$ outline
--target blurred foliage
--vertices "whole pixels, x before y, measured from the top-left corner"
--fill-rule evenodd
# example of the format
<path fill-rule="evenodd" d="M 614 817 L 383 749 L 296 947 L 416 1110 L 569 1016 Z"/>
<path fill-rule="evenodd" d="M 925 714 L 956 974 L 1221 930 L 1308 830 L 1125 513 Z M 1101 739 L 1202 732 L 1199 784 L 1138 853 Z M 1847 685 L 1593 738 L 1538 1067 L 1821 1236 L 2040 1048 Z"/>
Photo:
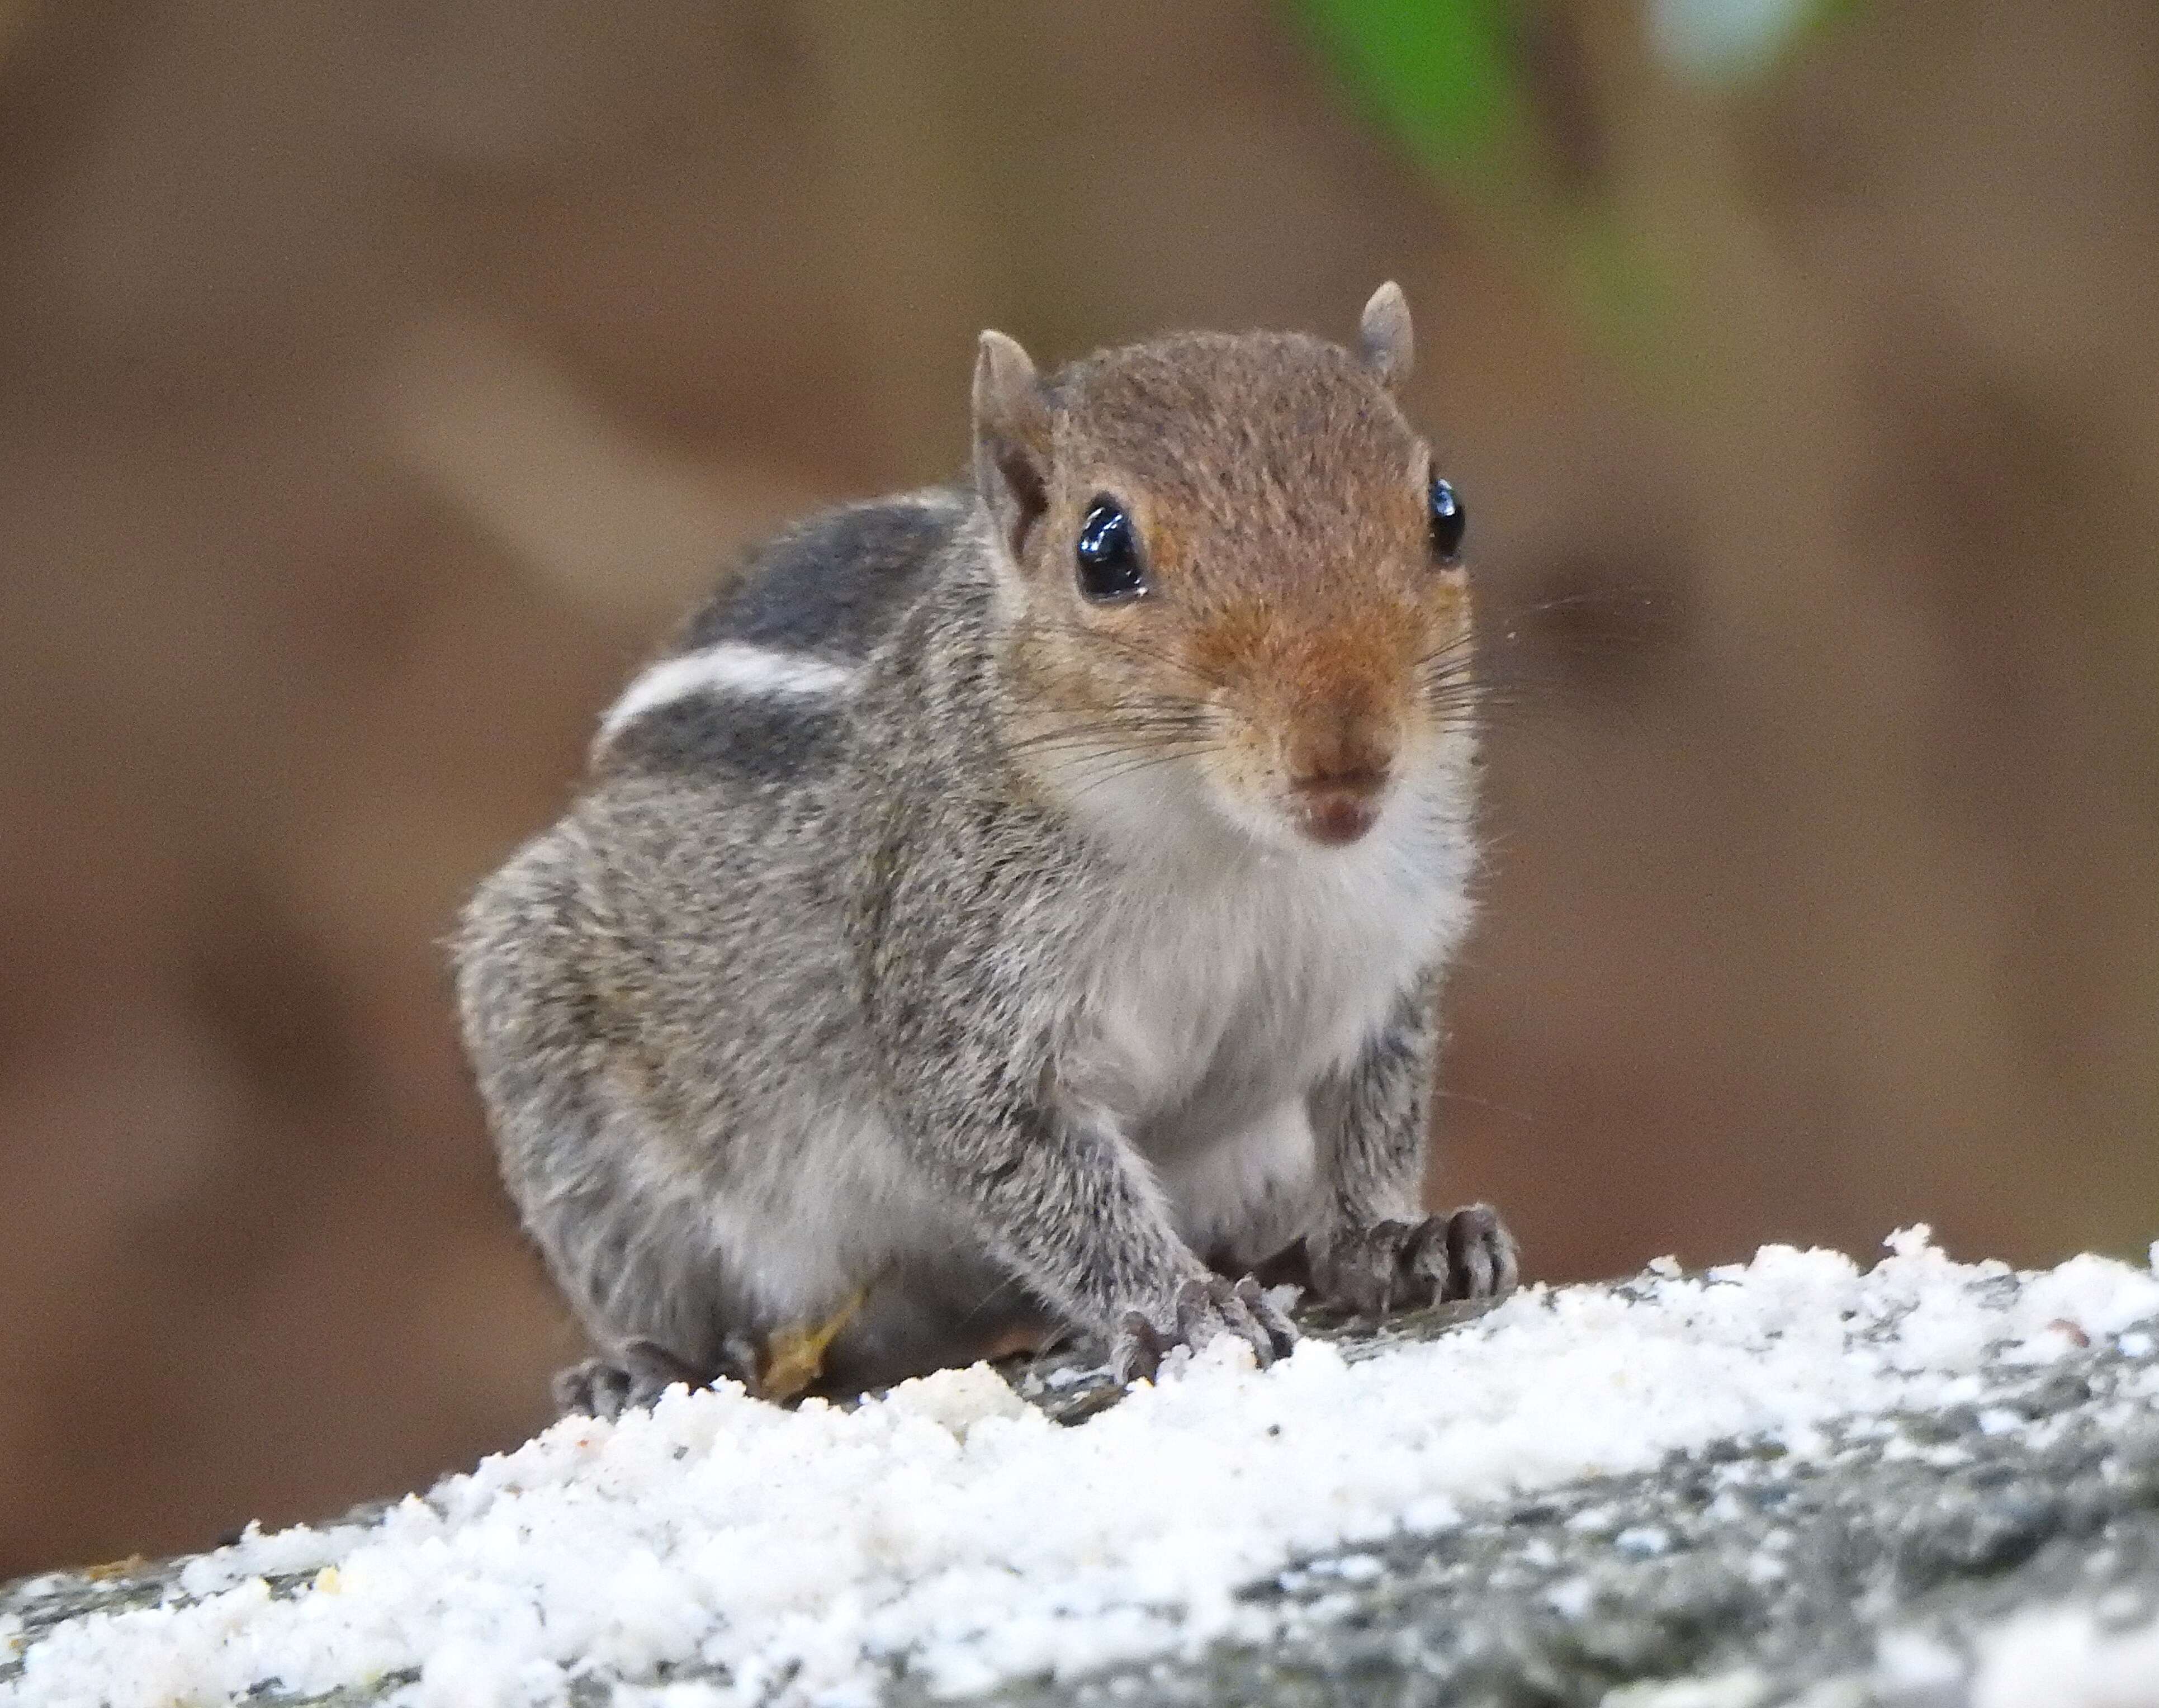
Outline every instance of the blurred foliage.
<path fill-rule="evenodd" d="M 1563 39 L 1568 19 L 1551 6 L 1505 0 L 1301 0 L 1299 11 L 1366 109 L 1425 168 L 1485 212 L 1534 254 L 1537 268 L 1608 347 L 1646 355 L 1675 299 L 1672 277 L 1682 262 L 1642 228 L 1579 155 L 1594 149 L 1591 116 L 1577 110 L 1592 95 L 1582 84 L 1580 44 Z M 1655 74 L 1715 93 L 1732 94 L 1763 82 L 1799 41 L 1820 25 L 1857 9 L 1861 0 L 1642 0 L 1641 40 Z"/>
<path fill-rule="evenodd" d="M 1467 185 L 1482 188 L 1495 180 L 1511 181 L 1519 171 L 1526 141 L 1527 106 L 1516 42 L 1514 8 L 1502 0 L 1427 0 L 1422 4 L 1403 4 L 1395 0 L 1304 0 L 1303 11 L 1368 104 L 1424 163 Z"/>
<path fill-rule="evenodd" d="M 1466 189 L 1519 189 L 1538 176 L 1529 44 L 1543 27 L 1542 8 L 1515 0 L 1301 0 L 1305 17 L 1369 106 L 1424 164 Z M 1861 0 L 1644 0 L 1642 23 L 1649 44 L 1667 69 L 1690 80 L 1727 90 L 1766 77 L 1789 48 L 1817 25 L 1857 9 Z"/>

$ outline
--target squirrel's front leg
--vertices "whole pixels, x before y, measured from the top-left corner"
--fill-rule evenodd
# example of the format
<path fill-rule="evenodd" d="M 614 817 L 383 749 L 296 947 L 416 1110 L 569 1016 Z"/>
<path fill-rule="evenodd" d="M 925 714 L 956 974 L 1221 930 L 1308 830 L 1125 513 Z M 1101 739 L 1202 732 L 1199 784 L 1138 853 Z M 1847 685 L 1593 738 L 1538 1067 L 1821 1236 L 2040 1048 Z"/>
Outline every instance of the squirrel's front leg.
<path fill-rule="evenodd" d="M 923 1026 L 919 1010 L 905 1015 L 909 1033 L 885 1058 L 900 1142 L 910 1150 L 912 1165 L 935 1182 L 944 1200 L 966 1210 L 990 1253 L 1074 1325 L 1105 1342 L 1120 1381 L 1152 1374 L 1170 1348 L 1201 1345 L 1224 1333 L 1245 1341 L 1263 1366 L 1292 1343 L 1295 1332 L 1249 1278 L 1234 1283 L 1210 1271 L 1178 1234 L 1157 1181 L 1108 1112 L 1059 1093 L 1053 1053 L 1045 1038 L 1031 1043 L 969 1021 L 1012 1011 L 994 1000 L 954 1006 L 936 1026 Z"/>
<path fill-rule="evenodd" d="M 1437 1302 L 1500 1297 L 1519 1281 L 1518 1245 L 1496 1212 L 1482 1203 L 1437 1215 L 1424 1215 L 1421 1207 L 1430 1097 L 1437 1051 L 1435 980 L 1415 986 L 1351 1068 L 1321 1083 L 1311 1097 L 1311 1112 L 1326 1184 L 1323 1224 L 1306 1239 L 1310 1280 L 1320 1299 L 1371 1315 Z"/>
<path fill-rule="evenodd" d="M 1133 1148 L 1105 1115 L 1064 1110 L 1019 1095 L 1010 1075 L 1001 1074 L 966 1107 L 944 1109 L 930 1166 L 947 1172 L 956 1196 L 972 1204 L 979 1232 L 995 1255 L 1076 1325 L 1105 1341 L 1121 1382 L 1153 1374 L 1165 1354 L 1177 1345 L 1199 1347 L 1224 1334 L 1245 1341 L 1264 1366 L 1294 1343 L 1294 1330 L 1249 1276 L 1234 1282 L 1209 1271 L 1178 1235 L 1156 1183 Z"/>
<path fill-rule="evenodd" d="M 1048 990 L 1068 948 L 1012 932 L 1010 921 L 1042 914 L 1034 873 L 1056 873 L 1063 890 L 1073 887 L 1065 851 L 1054 841 L 1023 860 L 1008 849 L 986 867 L 975 908 L 955 912 L 949 888 L 912 851 L 935 841 L 937 827 L 917 822 L 924 794 L 894 794 L 918 808 L 917 819 L 896 813 L 883 845 L 872 847 L 856 899 L 860 1002 L 878 1050 L 883 1091 L 909 1164 L 970 1220 L 988 1252 L 1071 1324 L 1105 1342 L 1120 1380 L 1152 1374 L 1168 1350 L 1229 1335 L 1246 1342 L 1263 1366 L 1292 1344 L 1295 1331 L 1249 1277 L 1234 1282 L 1212 1272 L 1179 1236 L 1155 1177 L 1110 1112 L 1064 1089 L 1059 1069 L 1059 1002 Z"/>

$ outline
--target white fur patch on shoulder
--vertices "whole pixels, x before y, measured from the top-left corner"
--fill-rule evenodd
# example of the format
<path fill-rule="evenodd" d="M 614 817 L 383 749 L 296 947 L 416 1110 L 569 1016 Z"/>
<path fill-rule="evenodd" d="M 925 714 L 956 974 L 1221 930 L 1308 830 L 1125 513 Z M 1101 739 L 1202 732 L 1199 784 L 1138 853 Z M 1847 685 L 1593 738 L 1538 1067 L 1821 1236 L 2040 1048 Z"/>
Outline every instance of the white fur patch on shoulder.
<path fill-rule="evenodd" d="M 856 675 L 852 668 L 811 655 L 735 642 L 724 642 L 657 662 L 634 680 L 602 719 L 599 738 L 607 741 L 635 719 L 656 707 L 707 694 L 752 698 L 815 699 L 839 695 L 852 686 Z"/>

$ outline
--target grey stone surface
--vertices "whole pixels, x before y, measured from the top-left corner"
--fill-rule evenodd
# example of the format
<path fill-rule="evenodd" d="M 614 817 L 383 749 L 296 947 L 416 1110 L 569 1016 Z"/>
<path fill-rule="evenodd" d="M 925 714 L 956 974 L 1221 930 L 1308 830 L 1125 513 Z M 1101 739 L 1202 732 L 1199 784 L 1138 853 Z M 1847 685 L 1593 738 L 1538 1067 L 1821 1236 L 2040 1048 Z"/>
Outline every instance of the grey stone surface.
<path fill-rule="evenodd" d="M 2159 1418 L 2121 1428 L 2107 1420 L 2132 1360 L 2089 1354 L 2037 1372 L 1996 1369 L 1983 1402 L 1844 1435 L 1826 1460 L 1800 1459 L 1736 1441 L 1635 1478 L 1598 1480 L 1486 1510 L 1448 1533 L 1307 1561 L 1247 1595 L 1303 1614 L 1264 1653 L 1227 1648 L 1193 1663 L 1160 1663 L 1071 1687 L 1007 1689 L 999 1702 L 1488 1704 L 1509 1708 L 1599 1703 L 1620 1685 L 1690 1679 L 1723 1680 L 1721 1708 L 1804 1700 L 1820 1708 L 1949 1708 L 1966 1699 L 1961 1684 L 1908 1690 L 1876 1675 L 1874 1659 L 1883 1633 L 1912 1631 L 1968 1657 L 1975 1635 L 2021 1608 L 2064 1602 L 2102 1605 L 2120 1623 L 2149 1621 L 2159 1609 Z M 2056 1425 L 2044 1446 L 2027 1446 L 2002 1416 Z"/>
<path fill-rule="evenodd" d="M 1795 1457 L 1761 1441 L 1728 1441 L 1642 1475 L 1595 1480 L 1474 1511 L 1449 1531 L 1304 1560 L 1243 1595 L 1281 1618 L 1281 1634 L 1262 1648 L 1223 1644 L 1194 1659 L 1147 1664 L 1070 1683 L 1011 1685 L 984 1700 L 1018 1708 L 1062 1704 L 1489 1705 L 1489 1708 L 1573 1708 L 1573 1705 L 1685 1708 L 1962 1708 L 1969 1692 L 1961 1679 L 1912 1680 L 1876 1664 L 1884 1633 L 1918 1634 L 1942 1653 L 1970 1659 L 1976 1636 L 2020 1609 L 2066 1602 L 2099 1608 L 2110 1622 L 2132 1624 L 2159 1617 L 2159 1414 L 2136 1395 L 2153 1335 L 2083 1349 L 2044 1366 L 1990 1364 L 1971 1402 L 1945 1411 L 1847 1424 L 1825 1454 Z M 181 1560 L 93 1574 L 51 1574 L 0 1589 L 0 1612 L 23 1620 L 18 1642 L 83 1611 L 148 1605 L 176 1592 Z M 1021 1391 L 1075 1426 L 1118 1398 L 1105 1377 L 1069 1358 L 1011 1372 Z M 1400 1341 L 1446 1332 L 1461 1313 L 1442 1309 L 1374 1328 L 1307 1318 L 1307 1328 L 1337 1339 L 1354 1360 Z M 401 1673 L 367 1690 L 306 1700 L 341 1705 L 375 1700 L 412 1675 Z M 893 1701 L 927 1704 L 926 1690 L 903 1675 L 893 1680 Z M 604 1701 L 605 1686 L 585 1680 L 579 1700 Z M 1692 1695 L 1658 1688 L 1693 1680 Z M 21 1669 L 3 1660 L 0 1685 Z"/>

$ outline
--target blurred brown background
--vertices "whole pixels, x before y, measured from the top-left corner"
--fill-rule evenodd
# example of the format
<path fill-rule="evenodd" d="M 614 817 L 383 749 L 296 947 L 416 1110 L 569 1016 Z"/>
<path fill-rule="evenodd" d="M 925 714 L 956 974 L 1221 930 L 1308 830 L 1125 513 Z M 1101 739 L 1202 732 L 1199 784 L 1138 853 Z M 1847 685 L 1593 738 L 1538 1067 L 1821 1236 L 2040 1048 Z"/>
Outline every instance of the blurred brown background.
<path fill-rule="evenodd" d="M 1494 679 L 1491 872 L 1483 932 L 1452 993 L 1444 1193 L 1501 1201 L 1550 1279 L 1742 1254 L 1768 1238 L 1870 1249 L 1893 1225 L 1930 1219 L 1956 1251 L 2037 1262 L 2086 1246 L 2140 1251 L 2159 1221 L 2159 8 L 1947 1 L 1864 7 L 1739 94 L 1703 91 L 1650 54 L 1632 4 L 1525 5 L 1563 195 L 1598 198 L 1673 264 L 1662 329 L 1631 340 L 1593 331 L 1507 210 L 1447 192 L 1365 116 L 1291 12 L 1233 0 L 901 7 L 847 0 L 0 0 L 0 1571 L 198 1544 L 251 1516 L 289 1520 L 424 1482 L 531 1429 L 572 1338 L 502 1205 L 453 1031 L 439 941 L 468 888 L 565 799 L 596 709 L 730 549 L 792 510 L 959 468 L 973 333 L 995 323 L 1047 359 L 1173 325 L 1295 324 L 1345 336 L 1371 287 L 1398 276 L 1418 312 L 1414 398 L 1469 505 Z"/>

